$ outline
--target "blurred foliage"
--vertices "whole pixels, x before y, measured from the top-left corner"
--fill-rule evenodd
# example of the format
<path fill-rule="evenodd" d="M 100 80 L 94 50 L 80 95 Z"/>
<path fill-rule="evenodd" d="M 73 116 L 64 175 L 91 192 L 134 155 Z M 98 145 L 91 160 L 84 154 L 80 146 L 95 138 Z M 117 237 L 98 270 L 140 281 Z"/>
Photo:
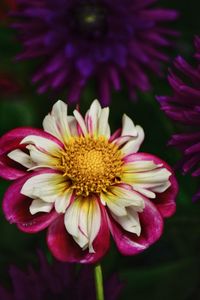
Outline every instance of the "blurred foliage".
<path fill-rule="evenodd" d="M 165 230 L 161 240 L 143 253 L 134 257 L 122 257 L 112 244 L 110 251 L 103 261 L 103 267 L 106 278 L 111 273 L 116 271 L 120 274 L 125 286 L 121 299 L 125 299 L 176 300 L 185 300 L 200 299 L 200 203 L 192 203 L 191 198 L 200 184 L 198 179 L 187 176 L 183 177 L 177 170 L 180 186 L 180 191 L 177 203 L 177 213 L 165 223 Z M 36 94 L 36 89 L 31 83 L 31 75 L 39 61 L 25 62 L 16 62 L 13 57 L 21 50 L 15 34 L 6 24 L 1 24 L 0 33 L 0 72 L 9 73 L 16 77 L 20 86 L 20 92 L 15 95 L 2 95 L 0 103 L 0 135 L 17 126 L 32 126 L 41 127 L 42 118 L 49 112 L 53 102 L 59 98 L 65 100 L 65 93 L 56 95 L 47 94 L 40 96 Z M 175 165 L 179 157 L 179 153 L 174 149 L 168 147 L 167 142 L 171 134 L 177 130 L 176 126 L 161 112 L 158 104 L 155 99 L 155 95 L 170 93 L 169 87 L 165 75 L 162 79 L 152 78 L 154 88 L 150 94 L 139 94 L 139 102 L 130 102 L 125 85 L 121 93 L 114 93 L 111 108 L 110 122 L 113 129 L 119 128 L 123 111 L 136 121 L 134 122 L 143 126 L 146 134 L 146 138 L 141 151 L 149 152 L 163 158 L 171 165 Z M 10 264 L 15 264 L 24 268 L 30 263 L 36 263 L 36 249 L 40 248 L 48 253 L 45 241 L 45 233 L 29 235 L 18 231 L 16 227 L 8 224 L 0 209 L 0 281 L 5 283 L 9 281 L 8 274 L 8 268 Z M 176 42 L 178 48 L 170 54 L 172 59 L 178 54 L 184 55 L 187 59 L 191 60 L 194 51 L 193 44 L 193 36 L 200 34 L 200 21 L 199 16 L 200 4 L 198 0 L 183 1 L 179 0 L 169 1 L 159 1 L 165 7 L 175 8 L 180 11 L 180 17 L 175 27 L 182 33 Z M 85 91 L 80 105 L 84 112 L 95 96 L 95 85 L 92 83 Z M 8 185 L 6 181 L 0 180 L 0 198 L 2 199 L 4 192 Z M 171 61 L 165 68 L 167 74 L 167 68 L 172 66 Z"/>

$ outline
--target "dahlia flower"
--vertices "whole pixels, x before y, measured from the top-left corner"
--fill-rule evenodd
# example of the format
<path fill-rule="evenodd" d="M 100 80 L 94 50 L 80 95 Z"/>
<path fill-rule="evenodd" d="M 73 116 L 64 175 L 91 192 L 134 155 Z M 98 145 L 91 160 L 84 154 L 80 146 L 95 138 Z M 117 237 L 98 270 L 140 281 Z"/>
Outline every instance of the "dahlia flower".
<path fill-rule="evenodd" d="M 200 57 L 200 38 L 196 37 L 195 41 L 196 51 L 195 56 L 197 61 L 195 66 L 193 66 L 188 63 L 180 56 L 175 59 L 174 66 L 174 71 L 171 71 L 168 78 L 169 79 L 169 83 L 172 89 L 172 96 L 163 96 L 157 97 L 158 101 L 160 102 L 161 108 L 170 118 L 183 125 L 182 129 L 185 133 L 179 133 L 172 136 L 169 144 L 170 144 L 179 148 L 183 154 L 183 158 L 180 164 L 184 173 L 191 172 L 192 176 L 200 176 L 200 157 L 199 153 L 200 149 L 200 65 L 199 61 Z M 200 198 L 200 192 L 199 190 L 193 199 L 196 200 Z"/>
<path fill-rule="evenodd" d="M 93 269 L 89 266 L 84 266 L 78 273 L 74 265 L 55 261 L 50 265 L 42 252 L 39 252 L 39 270 L 35 270 L 32 266 L 28 267 L 27 271 L 23 271 L 15 266 L 11 266 L 9 272 L 12 284 L 12 288 L 6 289 L 0 284 L 0 300 L 42 300 L 46 299 L 51 300 L 63 300 L 67 299 L 74 300 L 82 300 L 80 299 L 92 300 L 96 299 L 95 294 L 95 288 L 93 280 Z M 105 281 L 105 299 L 114 300 L 118 299 L 120 293 L 123 287 L 123 285 L 116 274 L 114 274 Z"/>
<path fill-rule="evenodd" d="M 74 103 L 78 101 L 81 93 L 90 78 L 96 79 L 99 91 L 99 99 L 103 105 L 108 105 L 112 86 L 117 92 L 121 86 L 121 78 L 126 81 L 131 97 L 136 98 L 137 90 L 146 91 L 151 89 L 148 74 L 149 70 L 159 76 L 161 72 L 161 63 L 168 61 L 168 56 L 165 52 L 166 47 L 172 46 L 171 38 L 177 35 L 175 31 L 169 28 L 169 23 L 177 18 L 177 12 L 169 9 L 159 8 L 153 5 L 156 0 L 115 0 L 115 4 L 110 0 L 100 0 L 96 1 L 90 0 L 60 0 L 56 1 L 42 0 L 17 0 L 18 8 L 13 26 L 17 29 L 24 48 L 18 59 L 28 59 L 38 57 L 43 58 L 43 63 L 33 77 L 33 83 L 38 83 L 38 92 L 42 93 L 52 90 L 59 91 L 68 87 L 68 100 Z"/>
<path fill-rule="evenodd" d="M 102 108 L 96 99 L 86 114 L 84 119 L 78 110 L 74 110 L 73 115 L 67 115 L 67 105 L 61 101 L 56 102 L 51 113 L 46 116 L 43 122 L 43 130 L 31 128 L 17 128 L 4 135 L 0 140 L 0 175 L 6 179 L 17 180 L 8 188 L 3 200 L 3 211 L 8 221 L 16 224 L 19 229 L 28 233 L 35 233 L 48 227 L 47 239 L 48 247 L 56 258 L 62 261 L 89 263 L 95 263 L 109 250 L 110 232 L 120 252 L 125 255 L 134 255 L 146 249 L 161 236 L 163 227 L 163 217 L 170 217 L 175 211 L 175 197 L 177 193 L 177 183 L 170 167 L 163 161 L 152 155 L 144 153 L 137 153 L 144 138 L 144 132 L 140 126 L 136 126 L 128 116 L 123 115 L 122 128 L 111 134 L 108 122 L 109 108 Z"/>

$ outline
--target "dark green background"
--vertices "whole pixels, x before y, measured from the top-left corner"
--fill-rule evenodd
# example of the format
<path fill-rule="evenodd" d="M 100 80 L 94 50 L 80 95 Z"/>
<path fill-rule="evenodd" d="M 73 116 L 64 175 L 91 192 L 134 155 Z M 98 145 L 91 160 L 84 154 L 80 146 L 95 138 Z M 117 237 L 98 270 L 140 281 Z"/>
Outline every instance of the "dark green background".
<path fill-rule="evenodd" d="M 180 186 L 180 192 L 177 201 L 177 213 L 171 218 L 166 220 L 164 233 L 161 239 L 149 249 L 140 255 L 133 257 L 122 257 L 117 251 L 113 244 L 109 253 L 103 260 L 103 266 L 105 277 L 117 270 L 125 284 L 121 299 L 135 299 L 140 300 L 145 299 L 156 300 L 165 299 L 184 300 L 200 299 L 200 203 L 191 203 L 191 197 L 200 185 L 199 180 L 187 176 L 183 177 L 180 172 L 177 172 Z M 15 63 L 13 59 L 20 49 L 15 33 L 2 24 L 0 30 L 0 71 L 14 74 L 22 87 L 21 93 L 16 96 L 1 96 L 0 103 L 0 135 L 17 126 L 29 126 L 41 127 L 42 118 L 49 112 L 53 102 L 59 98 L 66 100 L 65 94 L 59 94 L 55 98 L 50 95 L 37 96 L 35 87 L 31 85 L 30 80 L 31 75 L 39 61 Z M 116 129 L 120 126 L 122 111 L 134 119 L 136 123 L 142 125 L 146 134 L 145 142 L 142 147 L 142 151 L 158 155 L 172 165 L 179 159 L 179 153 L 166 145 L 171 134 L 178 130 L 178 126 L 174 124 L 160 111 L 159 106 L 155 99 L 155 95 L 171 93 L 166 78 L 158 79 L 151 75 L 154 88 L 152 92 L 147 94 L 139 94 L 139 100 L 136 104 L 129 100 L 125 85 L 122 93 L 114 93 L 111 108 L 111 115 L 110 120 L 112 128 Z M 34 235 L 25 234 L 17 230 L 15 226 L 8 224 L 0 209 L 0 282 L 9 283 L 8 268 L 11 263 L 23 268 L 30 263 L 37 264 L 36 249 L 41 248 L 49 255 L 45 242 L 45 232 Z M 182 34 L 176 41 L 177 49 L 170 53 L 172 59 L 179 53 L 192 62 L 192 56 L 194 52 L 193 43 L 193 36 L 200 34 L 200 0 L 172 0 L 170 1 L 160 1 L 161 6 L 177 8 L 180 12 L 180 17 L 175 26 Z M 92 82 L 86 90 L 81 100 L 81 107 L 84 112 L 96 95 Z M 0 198 L 2 199 L 5 190 L 9 183 L 0 180 Z M 165 72 L 172 64 L 165 66 Z"/>

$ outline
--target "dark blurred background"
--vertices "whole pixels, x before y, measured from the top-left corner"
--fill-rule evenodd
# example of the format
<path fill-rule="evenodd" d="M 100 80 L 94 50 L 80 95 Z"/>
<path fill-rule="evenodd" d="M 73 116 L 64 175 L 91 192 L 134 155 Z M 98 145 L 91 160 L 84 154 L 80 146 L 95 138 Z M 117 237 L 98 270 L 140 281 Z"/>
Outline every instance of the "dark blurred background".
<path fill-rule="evenodd" d="M 162 238 L 145 252 L 135 257 L 122 257 L 117 251 L 114 244 L 102 262 L 105 278 L 117 271 L 125 285 L 121 299 L 182 300 L 200 299 L 200 203 L 192 203 L 191 197 L 200 185 L 200 181 L 188 176 L 184 176 L 177 170 L 180 187 L 180 191 L 177 201 L 177 211 L 175 215 L 165 222 L 165 229 Z M 37 60 L 24 62 L 15 62 L 14 57 L 20 50 L 20 44 L 17 40 L 15 32 L 7 27 L 3 21 L 0 28 L 0 73 L 16 78 L 16 85 L 13 93 L 2 93 L 0 101 L 0 135 L 13 128 L 19 126 L 28 126 L 41 127 L 42 120 L 49 111 L 53 102 L 59 98 L 65 100 L 65 93 L 54 96 L 47 94 L 40 96 L 36 94 L 35 87 L 31 84 L 30 79 L 36 64 L 38 64 Z M 164 115 L 155 99 L 155 95 L 169 94 L 170 90 L 166 78 L 158 79 L 152 76 L 152 80 L 154 88 L 150 94 L 139 94 L 138 102 L 130 102 L 126 87 L 119 93 L 113 93 L 112 99 L 110 122 L 113 129 L 119 127 L 121 120 L 122 112 L 126 113 L 145 129 L 146 137 L 142 150 L 159 156 L 174 166 L 179 157 L 179 153 L 166 145 L 170 135 L 178 130 L 178 126 L 173 123 Z M 49 256 L 45 241 L 45 232 L 34 235 L 29 235 L 21 232 L 7 222 L 0 209 L 0 282 L 9 285 L 8 267 L 13 263 L 23 269 L 31 263 L 37 267 L 37 260 L 36 249 L 40 248 Z M 193 39 L 195 35 L 200 35 L 200 0 L 173 0 L 169 1 L 160 1 L 160 6 L 174 8 L 180 11 L 180 17 L 174 26 L 182 33 L 176 41 L 176 50 L 171 53 L 171 60 L 179 53 L 193 63 L 192 57 L 194 52 Z M 96 95 L 92 83 L 87 88 L 81 98 L 81 107 L 84 112 Z M 0 179 L 0 194 L 1 200 L 8 183 Z M 171 62 L 164 70 L 167 75 L 167 68 L 173 66 Z"/>

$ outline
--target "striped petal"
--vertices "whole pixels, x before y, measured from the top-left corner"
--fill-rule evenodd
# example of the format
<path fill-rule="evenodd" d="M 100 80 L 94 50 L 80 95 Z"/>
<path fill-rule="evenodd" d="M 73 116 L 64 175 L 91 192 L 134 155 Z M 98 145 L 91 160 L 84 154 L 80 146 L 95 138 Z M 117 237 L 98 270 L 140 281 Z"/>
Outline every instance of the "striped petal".
<path fill-rule="evenodd" d="M 129 163 L 131 164 L 137 162 L 149 162 L 149 164 L 154 164 L 158 166 L 158 170 L 161 169 L 167 170 L 164 173 L 162 170 L 164 177 L 164 181 L 160 183 L 160 178 L 157 178 L 157 184 L 152 182 L 151 178 L 147 177 L 148 183 L 143 181 L 142 183 L 132 183 L 133 188 L 142 194 L 149 198 L 154 198 L 153 201 L 156 206 L 164 218 L 165 217 L 169 217 L 175 212 L 176 206 L 175 200 L 178 192 L 178 184 L 173 171 L 169 165 L 165 162 L 157 157 L 153 155 L 145 153 L 139 153 L 137 154 L 133 154 L 126 157 L 125 156 L 124 160 L 127 167 Z M 135 178 L 133 177 L 143 173 L 135 172 L 131 180 L 129 175 L 130 182 Z M 156 173 L 154 178 L 156 178 L 159 173 Z M 152 167 L 153 172 L 157 171 Z M 147 167 L 147 163 L 145 163 L 145 167 Z"/>
<path fill-rule="evenodd" d="M 98 100 L 94 100 L 91 105 L 89 110 L 87 111 L 85 119 L 88 131 L 91 135 L 93 135 L 97 136 L 98 124 L 99 119 L 101 112 L 101 106 Z"/>
<path fill-rule="evenodd" d="M 101 106 L 98 100 L 94 100 L 86 114 L 85 119 L 85 120 L 89 134 L 93 135 L 95 137 L 103 136 L 107 138 L 111 137 L 110 136 L 110 127 L 108 121 L 109 113 L 109 109 L 108 107 L 104 108 L 101 108 Z"/>
<path fill-rule="evenodd" d="M 78 110 L 74 110 L 74 116 L 77 122 L 78 132 L 82 134 L 83 136 L 87 136 L 88 134 L 88 130 L 86 126 L 85 121 L 81 114 L 80 114 Z"/>
<path fill-rule="evenodd" d="M 54 256 L 59 260 L 66 262 L 92 263 L 96 263 L 105 255 L 109 248 L 110 235 L 108 226 L 107 221 L 107 216 L 105 210 L 100 206 L 101 214 L 101 223 L 99 231 L 93 243 L 94 253 L 93 251 L 89 252 L 88 249 L 84 250 L 75 242 L 72 236 L 68 233 L 64 224 L 64 216 L 62 215 L 53 222 L 50 226 L 48 230 L 47 241 L 49 248 Z"/>
<path fill-rule="evenodd" d="M 67 143 L 71 137 L 70 127 L 69 126 L 67 116 L 67 104 L 60 100 L 54 104 L 51 113 L 46 116 L 43 122 L 43 127 L 46 132 L 50 133 L 64 143 Z"/>
<path fill-rule="evenodd" d="M 7 220 L 11 223 L 17 224 L 18 228 L 24 232 L 33 233 L 43 230 L 47 227 L 56 219 L 58 215 L 53 208 L 50 212 L 40 212 L 38 215 L 37 213 L 33 215 L 30 211 L 30 207 L 33 201 L 29 198 L 20 193 L 22 187 L 25 183 L 28 180 L 32 177 L 32 173 L 28 175 L 23 177 L 17 180 L 9 187 L 4 196 L 3 201 L 3 210 Z M 40 171 L 41 174 L 44 171 Z"/>
<path fill-rule="evenodd" d="M 25 147 L 25 144 L 24 146 L 20 145 L 21 141 L 26 137 L 32 135 L 42 137 L 53 142 L 57 145 L 58 145 L 62 148 L 63 146 L 61 142 L 53 136 L 39 129 L 35 129 L 30 127 L 23 127 L 21 128 L 17 128 L 8 132 L 0 138 L 0 174 L 3 178 L 11 180 L 22 177 L 26 174 L 26 171 L 16 164 L 13 164 L 13 161 L 18 161 L 23 165 L 27 164 L 27 160 L 25 163 L 25 158 L 24 156 L 19 158 L 19 153 L 13 152 L 17 149 L 21 149 Z M 9 159 L 8 154 L 8 153 L 12 153 Z M 15 160 L 15 156 L 17 153 L 17 159 Z"/>
<path fill-rule="evenodd" d="M 33 135 L 29 135 L 22 140 L 20 144 L 30 144 L 35 145 L 35 147 L 42 152 L 49 154 L 53 156 L 59 156 L 60 154 L 60 150 L 61 152 L 63 148 L 60 145 L 53 141 L 49 139 L 39 136 Z"/>
<path fill-rule="evenodd" d="M 71 201 L 73 201 L 73 190 L 72 190 L 69 188 L 63 192 L 60 193 L 57 198 L 55 202 L 55 210 L 59 213 L 65 213 L 66 210 L 69 205 L 70 205 Z"/>
<path fill-rule="evenodd" d="M 100 209 L 96 199 L 87 197 L 85 198 L 79 197 L 73 202 L 67 210 L 65 214 L 65 226 L 67 231 L 71 234 L 78 245 L 84 250 L 88 247 L 90 253 L 94 252 L 93 242 L 97 235 L 99 231 L 101 222 L 101 218 Z"/>
<path fill-rule="evenodd" d="M 117 216 L 113 214 L 112 215 L 116 222 L 121 225 L 121 226 L 124 230 L 129 232 L 134 233 L 138 236 L 140 236 L 141 232 L 141 229 L 140 222 L 138 214 L 135 209 L 136 208 L 131 206 L 127 208 L 126 209 L 126 216 Z"/>
<path fill-rule="evenodd" d="M 100 196 L 102 202 L 106 204 L 111 212 L 116 216 L 120 217 L 127 216 L 127 212 L 126 207 L 134 206 L 135 211 L 143 211 L 144 207 L 144 201 L 142 196 L 138 193 L 130 188 L 130 186 L 125 185 L 121 186 L 119 185 L 117 186 L 113 186 L 111 190 L 109 192 L 103 193 Z"/>
<path fill-rule="evenodd" d="M 171 177 L 171 173 L 168 169 L 161 167 L 164 165 L 162 164 L 156 164 L 152 161 L 147 161 L 141 160 L 143 161 L 137 161 L 129 163 L 126 163 L 124 167 L 124 171 L 122 176 L 122 180 L 127 183 L 132 185 L 133 189 L 137 191 L 146 196 L 150 198 L 154 198 L 156 197 L 155 193 L 161 193 L 168 189 L 169 188 L 171 184 L 169 180 L 170 175 Z"/>
<path fill-rule="evenodd" d="M 143 251 L 160 238 L 163 230 L 163 219 L 154 204 L 147 199 L 145 199 L 145 206 L 144 211 L 139 214 L 140 224 L 141 228 L 141 232 L 138 237 L 136 233 L 131 233 L 124 229 L 110 216 L 109 219 L 109 225 L 114 241 L 115 241 L 119 251 L 124 255 L 134 255 L 139 253 Z"/>
<path fill-rule="evenodd" d="M 121 150 L 123 154 L 123 156 L 126 156 L 133 153 L 136 153 L 139 149 L 144 139 L 144 132 L 141 126 L 137 125 L 135 128 L 136 132 L 137 130 L 137 135 L 135 137 L 131 137 L 129 141 L 121 148 Z"/>
<path fill-rule="evenodd" d="M 107 107 L 102 109 L 99 117 L 98 128 L 98 136 L 103 136 L 109 139 L 110 137 L 110 127 L 108 122 L 109 112 L 109 108 Z"/>
<path fill-rule="evenodd" d="M 38 150 L 38 148 L 33 145 L 29 145 L 25 147 L 29 150 L 30 157 L 32 162 L 33 162 L 33 166 L 29 168 L 29 170 L 44 167 L 51 167 L 56 168 L 56 166 L 60 164 L 59 154 L 55 155 L 52 155 L 44 152 L 40 150 Z"/>
<path fill-rule="evenodd" d="M 77 122 L 75 117 L 73 116 L 68 116 L 67 119 L 69 126 L 72 138 L 73 137 L 79 136 L 77 125 Z"/>
<path fill-rule="evenodd" d="M 62 196 L 65 190 L 69 187 L 69 183 L 67 182 L 66 178 L 61 175 L 61 174 L 48 170 L 48 174 L 47 172 L 42 174 L 37 175 L 37 173 L 27 180 L 23 186 L 22 185 L 21 193 L 33 199 L 39 199 L 44 201 L 45 202 L 50 203 L 54 203 L 57 199 L 58 197 Z"/>

